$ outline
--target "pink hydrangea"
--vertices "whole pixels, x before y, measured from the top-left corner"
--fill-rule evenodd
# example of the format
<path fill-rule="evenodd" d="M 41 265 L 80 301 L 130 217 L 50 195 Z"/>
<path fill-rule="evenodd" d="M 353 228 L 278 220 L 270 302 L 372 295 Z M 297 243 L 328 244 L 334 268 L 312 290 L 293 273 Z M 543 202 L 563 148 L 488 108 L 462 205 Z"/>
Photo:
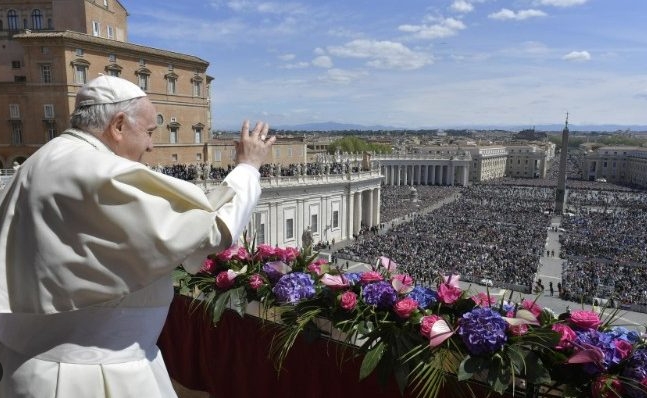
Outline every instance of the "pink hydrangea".
<path fill-rule="evenodd" d="M 223 271 L 219 273 L 216 277 L 215 283 L 218 288 L 221 289 L 227 289 L 234 285 L 234 280 L 236 276 L 236 274 L 229 270 L 230 271 Z"/>
<path fill-rule="evenodd" d="M 292 247 L 285 247 L 280 254 L 282 260 L 288 263 L 294 261 L 299 256 L 300 252 L 298 248 Z"/>
<path fill-rule="evenodd" d="M 266 261 L 276 255 L 276 253 L 277 249 L 273 246 L 265 244 L 262 244 L 257 247 L 257 257 L 258 255 L 260 261 Z"/>
<path fill-rule="evenodd" d="M 314 263 L 312 263 L 308 265 L 307 268 L 308 271 L 317 275 L 321 275 L 322 273 L 322 269 L 320 264 Z"/>
<path fill-rule="evenodd" d="M 216 263 L 213 259 L 209 258 L 205 259 L 200 270 L 202 272 L 204 272 L 211 273 L 215 271 Z"/>
<path fill-rule="evenodd" d="M 520 324 L 516 325 L 511 325 L 507 328 L 511 335 L 517 336 L 526 335 L 524 334 L 528 333 L 529 328 L 527 324 Z"/>

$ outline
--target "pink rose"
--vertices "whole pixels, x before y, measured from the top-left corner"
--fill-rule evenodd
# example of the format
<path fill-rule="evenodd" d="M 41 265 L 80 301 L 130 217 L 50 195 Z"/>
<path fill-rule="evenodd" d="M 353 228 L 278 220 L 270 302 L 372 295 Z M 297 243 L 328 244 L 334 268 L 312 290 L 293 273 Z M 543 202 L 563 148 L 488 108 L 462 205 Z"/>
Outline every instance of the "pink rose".
<path fill-rule="evenodd" d="M 382 275 L 378 272 L 374 271 L 367 271 L 369 272 L 365 272 L 360 275 L 360 282 L 365 284 L 380 281 L 384 280 L 383 279 Z"/>
<path fill-rule="evenodd" d="M 202 272 L 212 273 L 215 269 L 216 265 L 216 263 L 213 259 L 209 258 L 207 258 L 203 263 L 203 264 L 200 270 Z"/>
<path fill-rule="evenodd" d="M 529 328 L 527 324 L 520 324 L 516 325 L 510 325 L 508 329 L 511 334 L 515 336 L 519 336 L 524 335 L 527 333 Z"/>
<path fill-rule="evenodd" d="M 256 290 L 260 288 L 264 283 L 263 279 L 262 278 L 259 274 L 254 274 L 250 276 L 249 280 L 249 284 L 251 288 Z"/>
<path fill-rule="evenodd" d="M 570 312 L 570 322 L 576 326 L 583 329 L 597 329 L 601 325 L 601 321 L 599 317 L 595 312 L 583 310 L 576 310 Z"/>
<path fill-rule="evenodd" d="M 432 328 L 434 323 L 440 319 L 441 319 L 441 317 L 437 315 L 427 315 L 429 316 L 425 316 L 421 319 L 420 326 L 420 333 L 425 337 L 429 339 L 431 335 Z"/>
<path fill-rule="evenodd" d="M 483 292 L 479 292 L 479 293 L 471 297 L 474 302 L 479 306 L 484 307 L 489 307 L 496 302 L 496 298 L 492 296 L 489 296 L 487 293 Z"/>
<path fill-rule="evenodd" d="M 232 286 L 233 286 L 234 283 L 235 273 L 233 279 L 231 276 L 229 271 L 221 271 L 216 277 L 215 283 L 218 288 L 223 289 L 227 289 Z"/>
<path fill-rule="evenodd" d="M 533 301 L 525 299 L 524 299 L 521 304 L 522 308 L 529 310 L 534 316 L 538 318 L 542 311 L 542 308 Z"/>
<path fill-rule="evenodd" d="M 316 275 L 320 275 L 322 274 L 322 270 L 320 265 L 316 263 L 312 263 L 307 266 L 307 270 L 312 273 L 315 273 Z"/>
<path fill-rule="evenodd" d="M 394 312 L 401 318 L 409 318 L 413 312 L 418 308 L 418 302 L 410 297 L 407 297 L 397 302 L 394 306 Z"/>
<path fill-rule="evenodd" d="M 240 246 L 235 252 L 232 258 L 242 261 L 250 259 L 250 255 L 246 248 L 242 246 Z"/>
<path fill-rule="evenodd" d="M 269 245 L 265 244 L 262 244 L 257 247 L 257 257 L 258 255 L 260 261 L 265 261 L 276 254 L 276 250 L 274 246 Z"/>
<path fill-rule="evenodd" d="M 615 339 L 614 344 L 616 349 L 620 354 L 621 359 L 623 360 L 627 358 L 631 353 L 633 348 L 632 344 L 622 339 Z"/>
<path fill-rule="evenodd" d="M 622 391 L 622 383 L 616 377 L 612 378 L 607 375 L 599 375 L 593 383 L 591 390 L 591 394 L 593 398 L 607 398 L 618 397 L 623 396 Z"/>
<path fill-rule="evenodd" d="M 443 282 L 439 287 L 438 291 L 438 295 L 442 302 L 446 304 L 451 304 L 458 300 L 462 296 L 462 291 L 459 287 L 450 285 Z"/>
<path fill-rule="evenodd" d="M 354 292 L 350 291 L 346 291 L 340 295 L 340 306 L 345 310 L 349 311 L 354 309 L 357 303 L 357 296 Z"/>
<path fill-rule="evenodd" d="M 288 263 L 293 261 L 297 258 L 300 253 L 299 249 L 294 247 L 288 247 L 284 248 L 281 254 L 281 259 L 286 262 L 288 262 Z"/>
<path fill-rule="evenodd" d="M 562 323 L 557 323 L 552 326 L 552 330 L 560 334 L 560 340 L 555 347 L 558 350 L 562 350 L 570 348 L 573 346 L 573 341 L 575 340 L 576 336 L 575 332 L 568 326 Z"/>
<path fill-rule="evenodd" d="M 226 262 L 230 260 L 238 249 L 236 246 L 232 246 L 217 254 L 217 259 L 221 262 Z"/>

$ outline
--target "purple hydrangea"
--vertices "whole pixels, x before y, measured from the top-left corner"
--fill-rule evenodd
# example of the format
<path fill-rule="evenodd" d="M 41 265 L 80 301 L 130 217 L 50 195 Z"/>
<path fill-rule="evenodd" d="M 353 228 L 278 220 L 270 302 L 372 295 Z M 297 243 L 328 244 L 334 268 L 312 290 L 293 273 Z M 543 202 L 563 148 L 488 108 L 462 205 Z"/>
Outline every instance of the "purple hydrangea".
<path fill-rule="evenodd" d="M 425 309 L 438 301 L 438 297 L 437 293 L 433 290 L 426 287 L 419 286 L 415 286 L 413 290 L 407 295 L 419 303 L 418 308 Z"/>
<path fill-rule="evenodd" d="M 286 265 L 279 261 L 271 262 L 265 263 L 262 267 L 263 272 L 266 274 L 271 283 L 275 283 L 286 273 L 279 270 Z"/>
<path fill-rule="evenodd" d="M 458 333 L 471 354 L 476 355 L 481 355 L 493 353 L 501 349 L 507 340 L 506 332 L 508 325 L 499 313 L 489 308 L 484 308 L 478 307 L 464 314 L 459 321 Z"/>
<path fill-rule="evenodd" d="M 367 284 L 362 291 L 362 298 L 367 304 L 384 310 L 389 309 L 397 302 L 397 294 L 390 282 L 383 281 Z"/>
<path fill-rule="evenodd" d="M 591 346 L 600 349 L 604 357 L 600 366 L 593 363 L 588 363 L 584 365 L 584 370 L 591 375 L 598 374 L 612 366 L 618 365 L 622 360 L 621 352 L 617 349 L 614 336 L 608 333 L 602 332 L 593 329 L 589 329 L 584 331 L 576 331 L 577 336 L 574 342 L 576 346 L 583 347 L 589 347 Z"/>
<path fill-rule="evenodd" d="M 606 333 L 615 339 L 622 339 L 632 344 L 637 344 L 641 339 L 640 334 L 634 330 L 630 330 L 625 327 L 619 326 L 614 326 L 611 330 Z"/>
<path fill-rule="evenodd" d="M 314 282 L 312 278 L 309 274 L 300 272 L 293 272 L 282 276 L 272 290 L 280 303 L 288 303 L 293 304 L 305 299 L 312 298 L 315 294 Z"/>
<path fill-rule="evenodd" d="M 625 387 L 624 391 L 629 398 L 643 398 L 647 396 L 647 391 L 637 385 L 647 379 L 647 349 L 643 348 L 634 351 L 623 370 L 622 375 L 623 376 L 632 380 L 632 383 L 625 383 Z"/>
<path fill-rule="evenodd" d="M 349 285 L 353 286 L 359 283 L 361 274 L 360 273 L 352 272 L 350 273 L 344 273 L 344 277 L 349 281 Z"/>

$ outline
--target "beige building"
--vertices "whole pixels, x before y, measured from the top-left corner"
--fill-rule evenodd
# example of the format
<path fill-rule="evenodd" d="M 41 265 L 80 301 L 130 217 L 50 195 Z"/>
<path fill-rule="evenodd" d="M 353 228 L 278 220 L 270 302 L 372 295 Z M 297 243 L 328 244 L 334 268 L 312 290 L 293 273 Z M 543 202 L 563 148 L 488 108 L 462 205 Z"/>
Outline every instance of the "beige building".
<path fill-rule="evenodd" d="M 506 165 L 506 170 L 505 175 L 514 178 L 545 178 L 549 163 L 552 158 L 549 157 L 550 153 L 545 148 L 532 144 L 527 145 L 511 145 L 506 147 L 508 154 Z"/>
<path fill-rule="evenodd" d="M 592 181 L 601 179 L 611 182 L 630 185 L 647 188 L 647 148 L 623 146 L 615 146 L 613 147 L 602 147 L 588 153 L 585 156 L 582 167 L 585 179 Z"/>
<path fill-rule="evenodd" d="M 146 155 L 144 161 L 151 164 L 190 163 L 210 158 L 210 78 L 206 73 L 209 63 L 197 57 L 143 46 L 127 42 L 127 11 L 118 0 L 0 0 L 0 113 L 0 147 L 0 168 L 7 168 L 16 160 L 21 162 L 45 143 L 59 134 L 68 126 L 76 92 L 84 83 L 101 74 L 120 76 L 137 84 L 145 91 L 158 110 L 158 128 L 153 136 L 156 150 Z"/>
<path fill-rule="evenodd" d="M 472 158 L 472 166 L 470 172 L 470 181 L 475 182 L 481 182 L 500 178 L 504 177 L 506 169 L 506 165 L 508 153 L 506 148 L 502 146 L 477 146 L 479 147 L 468 148 Z"/>

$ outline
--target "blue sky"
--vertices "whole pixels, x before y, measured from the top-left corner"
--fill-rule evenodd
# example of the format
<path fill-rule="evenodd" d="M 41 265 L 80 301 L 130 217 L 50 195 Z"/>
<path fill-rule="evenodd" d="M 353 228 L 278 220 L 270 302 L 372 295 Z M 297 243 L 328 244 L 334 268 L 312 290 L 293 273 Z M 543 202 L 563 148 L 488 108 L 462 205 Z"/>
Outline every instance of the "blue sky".
<path fill-rule="evenodd" d="M 332 0 L 270 1 L 244 0 L 180 1 L 120 0 L 129 12 L 129 42 L 194 55 L 210 62 L 208 74 L 214 78 L 211 91 L 214 129 L 236 128 L 244 119 L 265 120 L 276 126 L 332 121 L 336 122 L 413 128 L 477 126 L 528 126 L 563 123 L 567 111 L 573 125 L 596 124 L 647 125 L 647 0 Z"/>

